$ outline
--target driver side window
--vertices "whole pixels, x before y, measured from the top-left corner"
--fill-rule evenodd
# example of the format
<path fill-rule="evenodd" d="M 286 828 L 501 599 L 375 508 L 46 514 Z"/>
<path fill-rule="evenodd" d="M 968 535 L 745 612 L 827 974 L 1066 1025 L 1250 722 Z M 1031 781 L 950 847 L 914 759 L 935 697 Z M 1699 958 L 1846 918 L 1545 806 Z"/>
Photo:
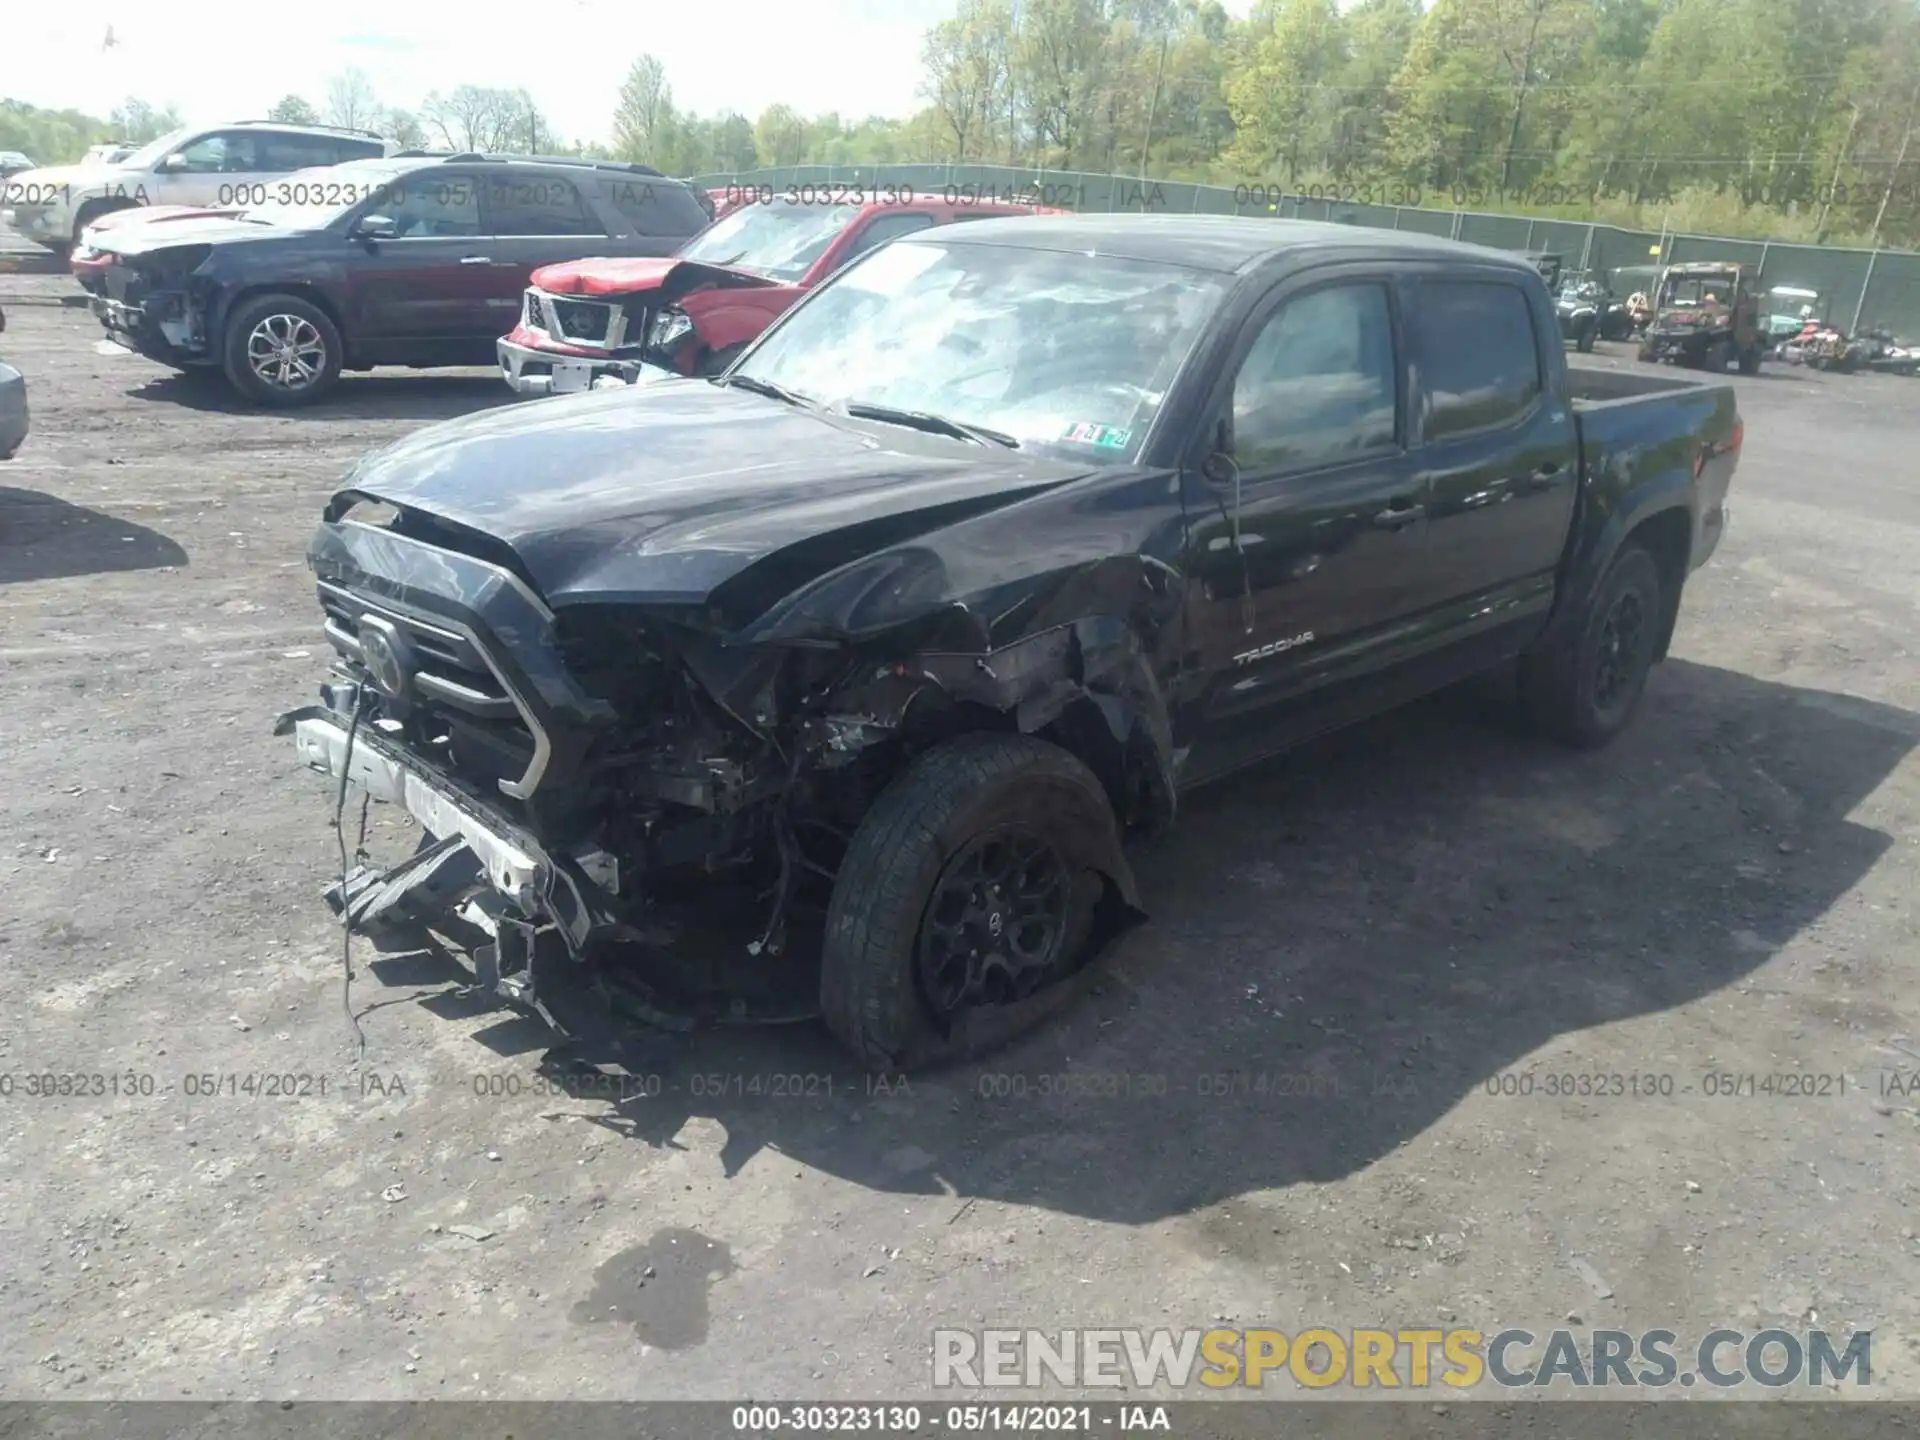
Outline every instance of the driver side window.
<path fill-rule="evenodd" d="M 472 175 L 447 175 L 431 172 L 411 174 L 397 181 L 374 204 L 369 213 L 385 214 L 396 222 L 396 238 L 438 238 L 478 236 L 483 233 L 480 216 L 479 184 Z"/>
<path fill-rule="evenodd" d="M 1371 282 L 1328 286 L 1288 300 L 1268 318 L 1241 365 L 1233 386 L 1231 417 L 1234 459 L 1243 471 L 1268 474 L 1309 469 L 1390 451 L 1396 447 L 1397 389 L 1390 307 L 1385 285 Z"/>
<path fill-rule="evenodd" d="M 230 132 L 217 132 L 196 138 L 178 151 L 185 159 L 184 174 L 250 173 L 260 168 L 256 163 L 256 136 Z"/>

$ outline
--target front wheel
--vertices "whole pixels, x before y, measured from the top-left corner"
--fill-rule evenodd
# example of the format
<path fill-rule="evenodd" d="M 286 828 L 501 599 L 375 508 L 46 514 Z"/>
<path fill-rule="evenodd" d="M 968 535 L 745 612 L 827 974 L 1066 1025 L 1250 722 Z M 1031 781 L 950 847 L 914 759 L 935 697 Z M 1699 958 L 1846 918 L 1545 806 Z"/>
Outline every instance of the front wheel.
<path fill-rule="evenodd" d="M 1524 706 L 1537 727 L 1554 738 L 1580 748 L 1596 748 L 1610 741 L 1626 727 L 1638 706 L 1652 666 L 1657 634 L 1664 612 L 1664 589 L 1659 567 L 1651 553 L 1635 542 L 1623 547 L 1567 639 L 1521 658 L 1520 691 Z"/>
<path fill-rule="evenodd" d="M 1029 736 L 984 731 L 947 741 L 923 753 L 887 787 L 859 826 L 838 873 L 827 916 L 821 978 L 821 1011 L 829 1028 L 862 1062 L 885 1069 L 941 1052 L 978 1022 L 998 1040 L 1012 1039 L 1009 1017 L 1041 1014 L 1040 996 L 1078 970 L 1088 957 L 1097 907 L 1105 891 L 1097 858 L 1117 848 L 1117 823 L 1102 785 L 1080 760 L 1059 747 Z"/>
<path fill-rule="evenodd" d="M 308 404 L 330 391 L 339 379 L 344 349 L 339 332 L 325 312 L 306 300 L 287 294 L 268 294 L 244 302 L 231 314 L 226 327 L 222 370 L 236 390 L 257 403 L 281 409 Z"/>

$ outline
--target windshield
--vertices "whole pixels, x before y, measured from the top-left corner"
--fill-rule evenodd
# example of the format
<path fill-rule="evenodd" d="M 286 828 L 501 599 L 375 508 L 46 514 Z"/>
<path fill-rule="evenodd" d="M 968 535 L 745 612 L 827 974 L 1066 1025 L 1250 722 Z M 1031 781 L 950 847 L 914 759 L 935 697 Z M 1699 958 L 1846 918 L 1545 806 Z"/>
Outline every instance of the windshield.
<path fill-rule="evenodd" d="M 242 188 L 264 196 L 264 202 L 245 209 L 241 219 L 299 230 L 321 229 L 370 196 L 385 192 L 398 201 L 403 194 L 393 166 L 385 164 L 351 164 L 310 168 L 267 180 L 261 184 Z"/>
<path fill-rule="evenodd" d="M 1662 305 L 1678 308 L 1695 308 L 1727 305 L 1735 285 L 1731 277 L 1703 277 L 1673 277 L 1668 280 L 1662 298 Z"/>
<path fill-rule="evenodd" d="M 110 162 L 132 168 L 150 168 L 178 149 L 197 132 L 190 128 L 183 128 L 168 133 L 132 151 L 119 160 Z"/>
<path fill-rule="evenodd" d="M 722 218 L 687 244 L 679 258 L 738 268 L 790 283 L 799 281 L 860 211 L 858 205 L 808 204 L 775 200 L 745 206 Z"/>
<path fill-rule="evenodd" d="M 908 241 L 880 248 L 835 277 L 777 328 L 733 372 L 832 407 L 869 405 L 933 414 L 1032 444 L 1060 447 L 1080 458 L 1126 462 L 1137 458 L 1155 413 L 1225 291 L 1222 277 L 1180 266 L 1001 246 Z"/>

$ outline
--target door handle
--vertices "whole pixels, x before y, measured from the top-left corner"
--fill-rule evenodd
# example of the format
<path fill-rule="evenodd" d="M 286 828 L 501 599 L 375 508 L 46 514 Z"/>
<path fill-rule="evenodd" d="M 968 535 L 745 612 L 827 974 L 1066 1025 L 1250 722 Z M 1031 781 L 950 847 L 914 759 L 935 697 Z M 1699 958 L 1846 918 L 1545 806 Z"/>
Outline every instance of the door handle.
<path fill-rule="evenodd" d="M 462 265 L 488 265 L 492 263 L 490 257 L 482 256 L 465 256 L 460 258 L 458 263 Z"/>
<path fill-rule="evenodd" d="M 1419 519 L 1425 515 L 1427 508 L 1423 505 L 1409 503 L 1404 505 L 1392 505 L 1372 517 L 1372 524 L 1377 527 L 1387 529 L 1398 529 Z"/>

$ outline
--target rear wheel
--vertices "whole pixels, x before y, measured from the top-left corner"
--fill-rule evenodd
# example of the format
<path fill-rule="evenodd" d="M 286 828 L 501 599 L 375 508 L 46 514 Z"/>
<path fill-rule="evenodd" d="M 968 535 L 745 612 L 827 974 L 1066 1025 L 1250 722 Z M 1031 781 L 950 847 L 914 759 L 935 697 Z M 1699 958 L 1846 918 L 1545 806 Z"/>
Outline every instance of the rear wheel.
<path fill-rule="evenodd" d="M 1592 321 L 1585 321 L 1577 328 L 1575 339 L 1576 349 L 1582 353 L 1589 353 L 1594 350 L 1597 337 L 1598 325 Z"/>
<path fill-rule="evenodd" d="M 1086 765 L 1061 748 L 1028 736 L 977 732 L 929 749 L 889 785 L 860 825 L 838 872 L 827 919 L 821 978 L 821 1010 L 829 1029 L 864 1063 L 890 1069 L 939 1052 L 977 1010 L 1007 1012 L 1067 978 L 1084 962 L 1104 885 L 1094 861 L 1115 839 L 1116 822 L 1105 793 Z M 1016 1031 L 1002 1028 L 996 1038 L 1009 1040 Z"/>
<path fill-rule="evenodd" d="M 1733 357 L 1733 350 L 1731 344 L 1725 341 L 1716 341 L 1707 347 L 1703 360 L 1703 367 L 1713 373 L 1725 373 Z"/>
<path fill-rule="evenodd" d="M 326 313 L 307 301 L 289 294 L 269 294 L 253 298 L 239 305 L 227 321 L 222 368 L 235 389 L 257 403 L 283 409 L 313 402 L 333 388 L 339 377 L 344 348 L 337 329 Z"/>
<path fill-rule="evenodd" d="M 1559 643 L 1524 656 L 1520 666 L 1520 694 L 1529 716 L 1539 729 L 1566 744 L 1591 749 L 1609 742 L 1627 726 L 1640 702 L 1651 667 L 1665 599 L 1660 569 L 1651 553 L 1636 543 L 1624 546 L 1594 593 L 1585 612 Z"/>
<path fill-rule="evenodd" d="M 1754 347 L 1740 352 L 1738 366 L 1741 374 L 1750 376 L 1760 374 L 1762 359 L 1762 352 L 1760 348 Z"/>

